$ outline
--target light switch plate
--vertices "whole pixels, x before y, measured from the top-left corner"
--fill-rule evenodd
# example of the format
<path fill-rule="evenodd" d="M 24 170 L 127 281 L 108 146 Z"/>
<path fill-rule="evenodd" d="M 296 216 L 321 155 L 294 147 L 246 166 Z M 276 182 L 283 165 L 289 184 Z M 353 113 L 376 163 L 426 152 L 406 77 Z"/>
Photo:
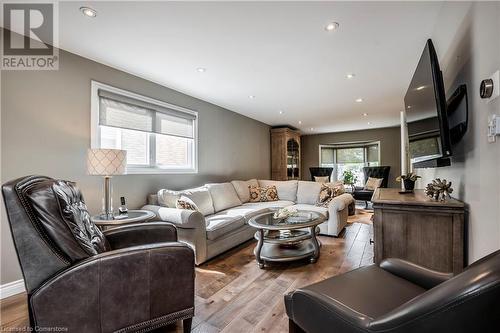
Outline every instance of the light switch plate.
<path fill-rule="evenodd" d="M 487 99 L 487 103 L 489 103 L 494 100 L 500 96 L 500 71 L 497 70 L 497 71 L 490 76 L 490 80 L 491 78 L 493 81 L 493 90 L 492 95 L 491 97 Z"/>

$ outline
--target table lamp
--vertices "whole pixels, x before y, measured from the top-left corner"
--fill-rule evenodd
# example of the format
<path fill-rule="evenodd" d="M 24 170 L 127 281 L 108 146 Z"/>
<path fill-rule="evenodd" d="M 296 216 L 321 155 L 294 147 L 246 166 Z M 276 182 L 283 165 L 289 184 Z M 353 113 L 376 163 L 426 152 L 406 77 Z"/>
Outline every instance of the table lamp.
<path fill-rule="evenodd" d="M 113 175 L 122 175 L 126 173 L 126 150 L 110 149 L 88 149 L 87 156 L 87 173 L 90 175 L 99 175 L 104 176 L 104 187 L 103 210 L 101 217 L 107 219 L 114 219 L 112 203 L 112 190 L 111 179 Z"/>

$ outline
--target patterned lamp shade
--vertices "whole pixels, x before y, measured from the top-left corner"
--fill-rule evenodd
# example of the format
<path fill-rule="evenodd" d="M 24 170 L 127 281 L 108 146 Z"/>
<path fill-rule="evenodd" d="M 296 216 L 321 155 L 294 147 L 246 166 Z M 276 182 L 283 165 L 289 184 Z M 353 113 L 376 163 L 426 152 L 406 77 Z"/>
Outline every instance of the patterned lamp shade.
<path fill-rule="evenodd" d="M 111 149 L 88 149 L 87 156 L 87 173 L 90 175 L 100 175 L 104 176 L 121 175 L 126 173 L 126 166 L 127 162 L 125 150 Z"/>

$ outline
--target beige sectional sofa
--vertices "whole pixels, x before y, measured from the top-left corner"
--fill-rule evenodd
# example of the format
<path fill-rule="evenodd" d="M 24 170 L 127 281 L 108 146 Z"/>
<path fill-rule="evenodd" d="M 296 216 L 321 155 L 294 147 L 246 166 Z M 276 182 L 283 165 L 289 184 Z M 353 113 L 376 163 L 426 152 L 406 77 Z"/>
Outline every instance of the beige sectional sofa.
<path fill-rule="evenodd" d="M 253 179 L 248 181 L 233 181 L 229 183 L 223 183 L 207 184 L 201 187 L 181 191 L 163 190 L 149 196 L 147 205 L 142 208 L 155 213 L 158 219 L 170 222 L 177 226 L 179 240 L 187 243 L 194 249 L 196 264 L 200 264 L 254 237 L 255 229 L 248 225 L 248 220 L 254 216 L 272 209 L 293 206 L 300 210 L 311 210 L 319 212 L 326 216 L 327 220 L 319 226 L 321 235 L 338 236 L 347 223 L 348 211 L 348 205 L 355 200 L 350 194 L 344 193 L 334 198 L 327 207 L 316 206 L 322 184 L 316 182 L 291 180 L 287 181 L 257 180 Z M 249 202 L 249 186 L 263 186 L 276 185 L 279 201 L 263 202 Z M 176 201 L 181 195 L 190 198 L 197 206 L 199 211 L 184 210 L 175 208 Z"/>

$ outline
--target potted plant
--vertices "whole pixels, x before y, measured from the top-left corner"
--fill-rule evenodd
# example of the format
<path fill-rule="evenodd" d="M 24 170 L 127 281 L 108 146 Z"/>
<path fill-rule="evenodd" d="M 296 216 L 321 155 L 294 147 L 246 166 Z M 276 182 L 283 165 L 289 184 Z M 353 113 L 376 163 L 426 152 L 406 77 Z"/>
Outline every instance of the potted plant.
<path fill-rule="evenodd" d="M 349 170 L 345 170 L 342 175 L 344 184 L 346 185 L 350 185 L 350 186 L 354 192 L 354 184 L 355 184 L 357 180 L 357 176 L 351 171 Z"/>
<path fill-rule="evenodd" d="M 408 191 L 413 191 L 414 189 L 416 180 L 421 177 L 412 172 L 399 176 L 395 180 L 399 182 L 403 181 L 405 190 Z"/>

